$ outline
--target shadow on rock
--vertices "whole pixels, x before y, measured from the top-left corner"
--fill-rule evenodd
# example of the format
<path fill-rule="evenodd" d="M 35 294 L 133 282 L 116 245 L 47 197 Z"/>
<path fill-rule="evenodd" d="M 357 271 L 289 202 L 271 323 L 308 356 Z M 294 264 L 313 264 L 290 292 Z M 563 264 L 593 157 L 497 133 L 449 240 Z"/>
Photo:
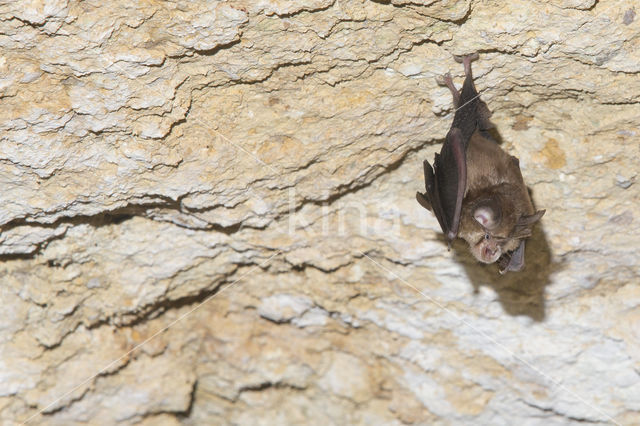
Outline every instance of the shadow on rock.
<path fill-rule="evenodd" d="M 514 316 L 525 315 L 538 322 L 545 321 L 545 288 L 550 282 L 551 274 L 560 269 L 563 265 L 551 262 L 551 251 L 541 225 L 534 226 L 533 234 L 527 241 L 525 257 L 525 268 L 519 272 L 508 272 L 503 275 L 499 275 L 497 264 L 481 264 L 470 253 L 466 244 L 462 240 L 458 240 L 453 246 L 455 260 L 464 266 L 466 273 L 473 285 L 476 293 L 482 285 L 494 289 L 505 312 Z"/>

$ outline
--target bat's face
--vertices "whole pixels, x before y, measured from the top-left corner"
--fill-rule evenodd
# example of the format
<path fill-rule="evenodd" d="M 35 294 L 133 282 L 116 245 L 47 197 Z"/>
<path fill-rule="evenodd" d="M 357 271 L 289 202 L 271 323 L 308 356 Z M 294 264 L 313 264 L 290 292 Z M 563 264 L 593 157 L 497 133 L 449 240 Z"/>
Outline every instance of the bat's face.
<path fill-rule="evenodd" d="M 510 237 L 516 222 L 511 214 L 503 214 L 503 209 L 496 198 L 487 198 L 473 204 L 473 208 L 468 211 L 468 219 L 462 221 L 462 231 L 459 235 L 466 240 L 474 257 L 481 262 L 486 263 L 495 263 L 503 254 L 516 249 L 519 245 L 520 241 L 516 238 Z"/>
<path fill-rule="evenodd" d="M 466 240 L 469 244 L 471 252 L 476 259 L 484 263 L 495 263 L 503 254 L 515 250 L 521 244 L 519 239 L 497 236 L 493 235 L 487 231 L 483 233 L 478 233 L 476 237 L 478 239 L 470 241 Z"/>

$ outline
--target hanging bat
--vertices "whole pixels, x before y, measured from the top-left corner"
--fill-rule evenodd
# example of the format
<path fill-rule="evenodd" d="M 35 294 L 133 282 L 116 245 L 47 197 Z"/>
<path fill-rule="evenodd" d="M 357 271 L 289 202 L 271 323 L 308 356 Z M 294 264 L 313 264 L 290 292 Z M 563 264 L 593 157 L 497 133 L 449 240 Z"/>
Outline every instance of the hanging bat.
<path fill-rule="evenodd" d="M 518 159 L 504 152 L 487 131 L 494 126 L 489 120 L 491 113 L 485 103 L 481 100 L 473 82 L 471 62 L 478 58 L 478 53 L 454 59 L 464 64 L 465 80 L 461 91 L 457 90 L 448 72 L 438 83 L 448 87 L 452 94 L 456 110 L 451 128 L 448 133 L 440 153 L 435 155 L 433 169 L 427 160 L 423 162 L 426 192 L 416 194 L 417 201 L 424 207 L 434 213 L 449 244 L 458 236 L 466 240 L 474 257 L 485 264 L 497 262 L 501 273 L 520 270 L 524 267 L 525 239 L 531 235 L 533 225 L 543 216 L 545 210 L 535 211 L 521 173 Z"/>

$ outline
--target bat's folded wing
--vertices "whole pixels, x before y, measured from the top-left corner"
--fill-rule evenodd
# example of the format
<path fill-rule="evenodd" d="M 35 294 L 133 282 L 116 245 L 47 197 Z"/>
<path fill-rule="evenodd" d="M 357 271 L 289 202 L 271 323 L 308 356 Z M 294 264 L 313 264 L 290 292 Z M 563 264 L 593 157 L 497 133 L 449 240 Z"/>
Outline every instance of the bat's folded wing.
<path fill-rule="evenodd" d="M 418 192 L 416 196 L 419 203 L 424 207 L 432 211 L 437 218 L 443 232 L 449 241 L 455 239 L 458 233 L 462 203 L 466 187 L 466 152 L 461 133 L 458 128 L 453 128 L 448 134 L 440 155 L 436 154 L 433 169 L 426 159 L 423 164 L 424 170 L 426 192 L 422 194 Z"/>
<path fill-rule="evenodd" d="M 498 258 L 498 265 L 500 269 L 500 273 L 503 274 L 510 271 L 516 272 L 522 270 L 525 265 L 524 257 L 525 253 L 525 241 L 521 240 L 519 246 L 513 251 L 509 253 L 503 254 L 499 260 Z"/>
<path fill-rule="evenodd" d="M 416 199 L 423 207 L 433 212 L 437 219 L 441 227 L 442 231 L 446 234 L 448 231 L 448 223 L 443 212 L 439 194 L 436 190 L 436 181 L 433 168 L 427 160 L 424 160 L 423 164 L 425 181 L 425 187 L 426 191 L 424 194 L 419 192 L 416 193 Z M 438 157 L 436 153 L 436 162 Z"/>

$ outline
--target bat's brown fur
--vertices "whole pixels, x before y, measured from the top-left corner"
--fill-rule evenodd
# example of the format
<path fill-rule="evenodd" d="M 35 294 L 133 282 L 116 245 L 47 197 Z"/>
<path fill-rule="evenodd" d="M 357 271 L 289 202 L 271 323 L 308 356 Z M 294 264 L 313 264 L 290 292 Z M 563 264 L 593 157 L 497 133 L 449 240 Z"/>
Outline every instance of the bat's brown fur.
<path fill-rule="evenodd" d="M 452 93 L 454 105 L 457 109 L 453 124 L 439 158 L 434 162 L 435 176 L 428 162 L 424 162 L 427 193 L 417 193 L 417 200 L 426 208 L 435 213 L 449 241 L 457 236 L 466 240 L 474 257 L 485 263 L 499 262 L 504 271 L 521 269 L 524 265 L 524 239 L 531 235 L 531 227 L 544 215 L 544 210 L 535 211 L 521 173 L 518 159 L 506 153 L 485 131 L 493 126 L 489 120 L 491 114 L 486 104 L 479 99 L 473 81 L 470 63 L 479 56 L 475 54 L 455 59 L 464 63 L 466 77 L 463 89 L 457 90 L 449 73 L 440 78 L 439 83 L 447 86 Z M 446 195 L 448 200 L 458 199 L 454 207 L 449 200 L 446 205 L 441 202 Z M 466 152 L 462 154 L 462 146 L 466 146 Z M 462 180 L 466 183 L 462 194 Z"/>
<path fill-rule="evenodd" d="M 474 257 L 485 263 L 493 263 L 503 254 L 514 250 L 519 246 L 521 238 L 529 235 L 532 224 L 524 230 L 516 227 L 520 219 L 534 216 L 534 209 L 520 171 L 518 159 L 504 152 L 496 142 L 481 135 L 480 131 L 476 131 L 471 138 L 466 154 L 467 162 L 467 182 L 461 217 L 460 227 L 458 236 L 466 240 Z M 478 208 L 490 211 L 494 219 L 484 226 L 476 219 L 475 214 Z M 545 212 L 541 211 L 538 218 Z M 518 235 L 513 233 L 518 229 Z"/>

